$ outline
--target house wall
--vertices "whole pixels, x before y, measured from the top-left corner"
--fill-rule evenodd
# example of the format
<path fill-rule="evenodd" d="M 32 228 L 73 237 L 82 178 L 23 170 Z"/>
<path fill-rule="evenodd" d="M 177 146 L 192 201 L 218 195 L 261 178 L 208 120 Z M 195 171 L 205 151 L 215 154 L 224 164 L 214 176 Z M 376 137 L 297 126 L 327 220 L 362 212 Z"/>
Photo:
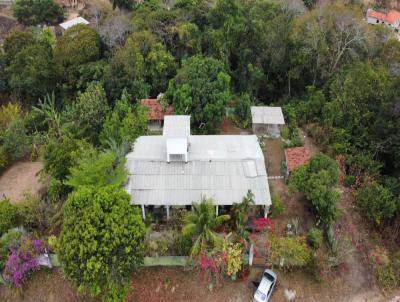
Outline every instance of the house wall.
<path fill-rule="evenodd" d="M 162 122 L 158 120 L 152 120 L 148 121 L 148 129 L 151 131 L 161 131 L 162 129 Z"/>
<path fill-rule="evenodd" d="M 391 24 L 385 21 L 382 21 L 373 17 L 371 17 L 367 16 L 367 21 L 368 23 L 373 25 L 380 24 L 384 24 L 390 27 L 395 29 L 399 29 L 400 25 L 400 20 L 393 24 Z"/>
<path fill-rule="evenodd" d="M 281 129 L 280 125 L 268 124 L 254 124 L 252 125 L 253 131 L 254 133 L 258 135 L 266 135 L 274 137 L 280 137 L 281 133 Z"/>

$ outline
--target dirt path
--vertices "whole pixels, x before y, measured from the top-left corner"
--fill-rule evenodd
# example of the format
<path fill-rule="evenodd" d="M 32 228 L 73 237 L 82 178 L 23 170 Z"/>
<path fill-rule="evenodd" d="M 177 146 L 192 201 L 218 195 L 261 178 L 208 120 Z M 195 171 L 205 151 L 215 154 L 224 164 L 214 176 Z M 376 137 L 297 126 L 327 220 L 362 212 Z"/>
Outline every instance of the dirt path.
<path fill-rule="evenodd" d="M 252 134 L 251 129 L 247 130 L 242 129 L 235 125 L 231 119 L 225 118 L 222 123 L 221 126 L 221 135 L 245 135 Z"/>
<path fill-rule="evenodd" d="M 0 197 L 3 198 L 5 197 L 10 199 L 12 203 L 16 203 L 22 200 L 25 194 L 28 193 L 35 195 L 40 194 L 45 187 L 46 184 L 40 180 L 38 173 L 43 169 L 43 164 L 40 162 L 17 162 L 5 171 L 0 177 Z"/>

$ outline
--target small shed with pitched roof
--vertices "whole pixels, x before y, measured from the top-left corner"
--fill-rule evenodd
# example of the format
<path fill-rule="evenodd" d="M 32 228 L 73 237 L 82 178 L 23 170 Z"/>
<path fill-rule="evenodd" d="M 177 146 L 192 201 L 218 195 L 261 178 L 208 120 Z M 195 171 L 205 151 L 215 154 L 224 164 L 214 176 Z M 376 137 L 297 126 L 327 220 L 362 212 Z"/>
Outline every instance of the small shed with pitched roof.
<path fill-rule="evenodd" d="M 255 134 L 263 134 L 275 137 L 280 137 L 281 128 L 285 123 L 284 118 L 281 107 L 259 106 L 251 106 L 252 123 L 252 127 Z"/>

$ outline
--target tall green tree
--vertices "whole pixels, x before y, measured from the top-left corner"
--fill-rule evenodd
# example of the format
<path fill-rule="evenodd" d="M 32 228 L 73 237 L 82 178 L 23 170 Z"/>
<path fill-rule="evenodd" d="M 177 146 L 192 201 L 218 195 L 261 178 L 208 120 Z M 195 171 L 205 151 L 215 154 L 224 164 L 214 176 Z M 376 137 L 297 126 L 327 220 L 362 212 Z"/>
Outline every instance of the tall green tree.
<path fill-rule="evenodd" d="M 10 64 L 6 70 L 8 74 L 8 83 L 13 93 L 18 97 L 22 99 L 24 103 L 36 103 L 38 99 L 50 92 L 54 86 L 54 80 L 56 73 L 54 66 L 51 49 L 47 46 L 39 44 L 34 44 L 24 48 L 15 55 Z"/>
<path fill-rule="evenodd" d="M 63 264 L 65 274 L 81 292 L 86 292 L 93 296 L 100 296 L 103 301 L 123 301 L 129 287 L 131 275 L 136 268 L 142 263 L 144 254 L 144 246 L 145 228 L 138 209 L 130 204 L 131 198 L 123 189 L 113 186 L 106 186 L 101 188 L 87 187 L 82 187 L 69 195 L 65 205 L 63 230 L 60 237 L 58 253 Z"/>
<path fill-rule="evenodd" d="M 195 56 L 183 61 L 182 67 L 178 70 L 177 74 L 169 83 L 168 89 L 166 93 L 167 98 L 173 103 L 175 114 L 190 114 L 194 132 L 207 133 L 216 133 L 225 114 L 225 107 L 231 96 L 230 85 L 230 77 L 226 72 L 223 63 L 215 59 L 209 57 Z"/>
<path fill-rule="evenodd" d="M 37 41 L 33 33 L 25 31 L 16 31 L 18 30 L 11 32 L 4 40 L 3 48 L 6 60 L 9 64 L 17 54 L 19 52 L 25 48 L 37 43 Z"/>
<path fill-rule="evenodd" d="M 79 78 L 79 67 L 87 63 L 98 60 L 100 56 L 100 39 L 96 31 L 89 27 L 90 26 L 79 24 L 81 25 L 76 25 L 66 30 L 61 38 L 57 40 L 57 43 L 54 50 L 54 57 L 58 72 L 59 77 L 68 84 L 74 87 L 76 85 Z"/>
<path fill-rule="evenodd" d="M 88 86 L 84 92 L 78 94 L 76 102 L 76 114 L 77 120 L 79 127 L 79 133 L 84 137 L 95 143 L 99 142 L 98 141 L 98 135 L 102 129 L 103 123 L 108 113 L 109 109 L 107 101 L 106 94 L 104 90 L 101 82 L 91 82 Z"/>
<path fill-rule="evenodd" d="M 147 130 L 147 116 L 144 108 L 138 103 L 137 103 L 133 109 L 129 101 L 130 97 L 126 90 L 124 90 L 119 101 L 118 99 L 112 111 L 107 117 L 104 122 L 102 131 L 100 135 L 100 140 L 103 145 L 109 145 L 110 141 L 114 141 L 118 146 L 125 142 L 129 145 L 139 136 L 145 134 Z"/>
<path fill-rule="evenodd" d="M 191 255 L 194 256 L 209 248 L 217 247 L 221 247 L 222 239 L 214 230 L 222 224 L 222 223 L 230 219 L 230 215 L 224 215 L 216 216 L 215 207 L 211 199 L 204 199 L 199 203 L 193 204 L 193 210 L 186 215 L 184 219 L 184 225 L 182 229 L 183 235 L 196 238 L 191 250 Z"/>
<path fill-rule="evenodd" d="M 293 171 L 290 177 L 289 187 L 291 192 L 303 192 L 311 209 L 315 213 L 317 220 L 317 224 L 322 226 L 328 229 L 336 219 L 338 214 L 336 203 L 340 197 L 340 193 L 335 188 L 338 182 L 338 177 L 339 173 L 337 165 L 335 161 L 327 156 L 322 154 L 317 154 L 312 157 L 309 162 Z"/>

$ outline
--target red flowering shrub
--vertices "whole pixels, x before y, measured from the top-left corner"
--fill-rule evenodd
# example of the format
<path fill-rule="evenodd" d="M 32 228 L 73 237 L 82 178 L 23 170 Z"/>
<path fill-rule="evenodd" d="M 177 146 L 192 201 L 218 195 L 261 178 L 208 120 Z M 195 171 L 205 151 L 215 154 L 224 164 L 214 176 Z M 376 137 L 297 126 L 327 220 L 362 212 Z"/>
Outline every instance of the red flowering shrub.
<path fill-rule="evenodd" d="M 267 229 L 267 230 L 271 230 L 273 226 L 273 223 L 271 219 L 262 217 L 263 218 L 253 218 L 252 220 L 253 230 L 257 232 L 261 232 Z"/>

